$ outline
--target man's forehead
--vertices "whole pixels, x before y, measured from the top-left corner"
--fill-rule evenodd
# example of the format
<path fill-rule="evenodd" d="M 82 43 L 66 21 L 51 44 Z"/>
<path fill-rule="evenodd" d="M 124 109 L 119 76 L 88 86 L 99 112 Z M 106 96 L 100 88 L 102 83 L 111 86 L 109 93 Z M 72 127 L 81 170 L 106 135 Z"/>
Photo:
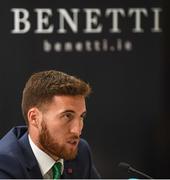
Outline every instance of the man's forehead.
<path fill-rule="evenodd" d="M 85 103 L 85 97 L 81 95 L 77 95 L 73 96 L 69 95 L 55 95 L 54 97 L 53 95 L 52 101 L 54 102 L 58 102 L 63 103 L 61 102 L 66 103 L 74 103 L 72 104 L 79 103 Z"/>
<path fill-rule="evenodd" d="M 47 103 L 46 106 L 48 107 L 52 106 L 56 108 L 57 109 L 63 109 L 63 111 L 69 110 L 70 111 L 86 111 L 86 107 L 85 98 L 82 96 L 68 96 L 64 95 L 60 96 L 57 95 L 52 98 L 51 102 Z"/>

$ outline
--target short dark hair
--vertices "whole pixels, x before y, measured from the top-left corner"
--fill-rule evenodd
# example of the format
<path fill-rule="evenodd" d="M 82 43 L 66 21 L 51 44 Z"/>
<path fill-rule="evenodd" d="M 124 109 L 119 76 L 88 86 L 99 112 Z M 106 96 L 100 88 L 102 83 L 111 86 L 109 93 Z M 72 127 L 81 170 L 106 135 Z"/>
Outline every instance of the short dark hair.
<path fill-rule="evenodd" d="M 23 91 L 22 104 L 22 111 L 24 118 L 26 121 L 26 123 L 28 123 L 27 114 L 30 108 L 34 107 L 38 107 L 39 108 L 46 103 L 50 102 L 55 95 L 68 95 L 72 96 L 81 95 L 85 97 L 86 97 L 90 94 L 91 90 L 91 88 L 88 83 L 85 82 L 75 77 L 59 71 L 54 70 L 50 70 L 48 71 L 43 71 L 36 73 L 31 76 L 27 82 Z"/>

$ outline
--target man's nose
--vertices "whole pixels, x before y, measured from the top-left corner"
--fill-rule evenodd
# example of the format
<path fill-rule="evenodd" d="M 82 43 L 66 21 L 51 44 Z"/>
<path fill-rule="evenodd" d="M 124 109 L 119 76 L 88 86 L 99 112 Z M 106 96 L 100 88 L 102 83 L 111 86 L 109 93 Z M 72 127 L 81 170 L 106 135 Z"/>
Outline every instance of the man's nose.
<path fill-rule="evenodd" d="M 83 128 L 83 121 L 78 119 L 74 121 L 71 127 L 71 133 L 76 134 L 74 135 L 80 136 Z"/>

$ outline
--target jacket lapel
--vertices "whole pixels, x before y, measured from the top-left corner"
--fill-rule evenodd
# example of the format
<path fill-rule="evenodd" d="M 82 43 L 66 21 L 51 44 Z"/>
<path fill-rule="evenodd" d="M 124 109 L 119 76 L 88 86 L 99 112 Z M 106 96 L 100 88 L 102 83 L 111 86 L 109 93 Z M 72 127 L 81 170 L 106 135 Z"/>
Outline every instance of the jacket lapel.
<path fill-rule="evenodd" d="M 25 156 L 25 160 L 24 158 L 26 165 L 29 178 L 36 179 L 36 178 L 41 179 L 43 178 L 41 172 L 37 161 L 34 155 L 30 145 L 29 142 L 28 137 L 28 133 L 26 132 L 19 140 L 19 142 L 22 148 L 24 156 Z"/>

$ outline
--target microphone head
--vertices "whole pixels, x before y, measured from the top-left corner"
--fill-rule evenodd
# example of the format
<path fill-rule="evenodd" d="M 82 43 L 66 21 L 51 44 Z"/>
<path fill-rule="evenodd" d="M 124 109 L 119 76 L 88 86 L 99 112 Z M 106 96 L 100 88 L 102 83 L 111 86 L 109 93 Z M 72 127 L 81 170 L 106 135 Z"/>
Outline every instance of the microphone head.
<path fill-rule="evenodd" d="M 153 178 L 144 173 L 137 170 L 131 167 L 128 163 L 122 162 L 121 162 L 118 164 L 118 168 L 119 167 L 123 170 L 127 171 L 129 173 L 134 173 L 142 177 L 142 178 L 149 179 L 153 179 Z"/>
<path fill-rule="evenodd" d="M 120 162 L 118 165 L 118 167 L 124 170 L 128 171 L 130 167 L 130 165 L 129 164 L 124 162 Z"/>

